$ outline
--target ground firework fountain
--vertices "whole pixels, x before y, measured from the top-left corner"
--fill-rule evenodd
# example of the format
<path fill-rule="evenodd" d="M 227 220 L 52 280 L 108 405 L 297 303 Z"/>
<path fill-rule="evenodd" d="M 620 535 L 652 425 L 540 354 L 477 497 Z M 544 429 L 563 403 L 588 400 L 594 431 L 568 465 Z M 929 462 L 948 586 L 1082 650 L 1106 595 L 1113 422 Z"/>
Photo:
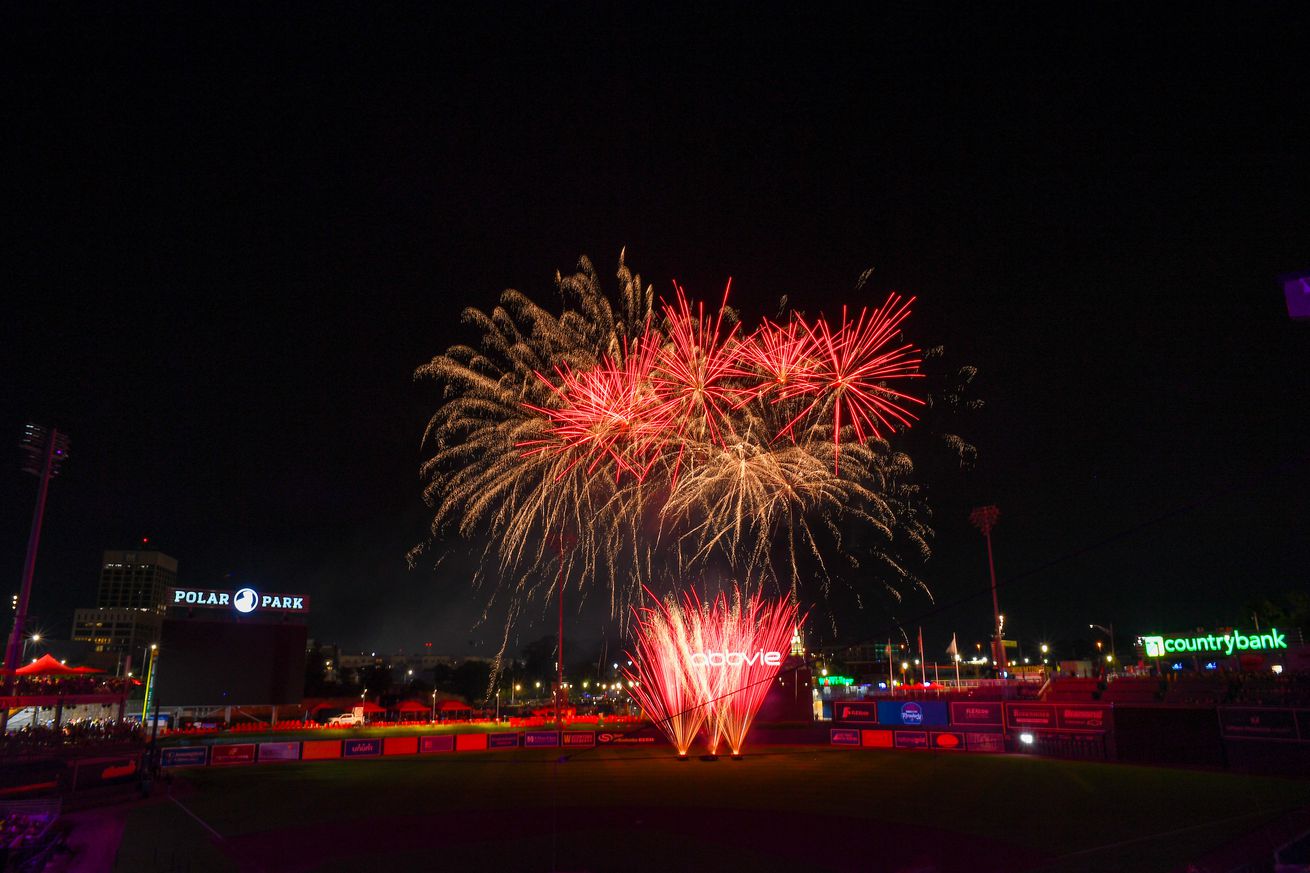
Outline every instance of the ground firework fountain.
<path fill-rule="evenodd" d="M 634 665 L 628 675 L 636 699 L 673 744 L 679 756 L 684 757 L 703 726 L 711 756 L 717 753 L 720 742 L 726 742 L 734 757 L 739 756 L 754 717 L 779 671 L 797 622 L 797 607 L 789 598 L 770 600 L 735 592 L 731 600 L 724 594 L 705 604 L 688 594 L 680 601 L 670 597 L 655 606 L 636 609 Z"/>

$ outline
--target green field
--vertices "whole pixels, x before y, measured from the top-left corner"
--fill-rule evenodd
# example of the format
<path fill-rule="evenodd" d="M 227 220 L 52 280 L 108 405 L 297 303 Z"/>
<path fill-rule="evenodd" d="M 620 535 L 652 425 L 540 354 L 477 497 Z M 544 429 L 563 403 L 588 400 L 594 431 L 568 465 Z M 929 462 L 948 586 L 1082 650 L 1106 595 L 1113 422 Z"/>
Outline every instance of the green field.
<path fill-rule="evenodd" d="M 370 869 L 536 871 L 853 871 L 952 870 L 1168 871 L 1293 810 L 1310 806 L 1310 782 L 1022 757 L 792 747 L 765 749 L 740 761 L 677 761 L 655 749 L 604 749 L 574 752 L 564 761 L 557 751 L 531 750 L 179 771 L 147 802 L 130 811 L 115 870 L 365 870 Z"/>

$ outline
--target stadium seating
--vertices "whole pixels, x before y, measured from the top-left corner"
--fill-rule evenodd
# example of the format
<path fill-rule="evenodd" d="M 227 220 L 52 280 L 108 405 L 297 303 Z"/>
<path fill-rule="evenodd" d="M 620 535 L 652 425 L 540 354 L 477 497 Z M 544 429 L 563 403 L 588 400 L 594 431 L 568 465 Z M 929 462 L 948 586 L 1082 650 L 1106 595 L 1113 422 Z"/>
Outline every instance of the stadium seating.
<path fill-rule="evenodd" d="M 1162 682 L 1158 679 L 1151 677 L 1124 677 L 1114 678 L 1100 695 L 1100 701 L 1117 704 L 1151 704 L 1159 702 Z"/>
<path fill-rule="evenodd" d="M 1060 677 L 1051 679 L 1042 699 L 1047 702 L 1090 702 L 1096 700 L 1101 686 L 1100 682 L 1097 678 L 1077 677 Z"/>

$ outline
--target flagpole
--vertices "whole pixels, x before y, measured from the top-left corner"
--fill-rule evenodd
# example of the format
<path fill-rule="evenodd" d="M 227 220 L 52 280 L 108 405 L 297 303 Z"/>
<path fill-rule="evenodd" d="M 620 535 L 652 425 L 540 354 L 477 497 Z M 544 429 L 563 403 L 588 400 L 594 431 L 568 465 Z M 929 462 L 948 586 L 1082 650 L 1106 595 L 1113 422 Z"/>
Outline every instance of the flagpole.
<path fill-rule="evenodd" d="M 922 630 L 921 625 L 918 629 L 918 638 L 920 653 L 920 661 L 922 682 L 925 686 L 927 684 L 926 675 L 926 656 L 925 658 Z"/>
<path fill-rule="evenodd" d="M 892 663 L 892 648 L 891 639 L 888 637 L 886 652 L 888 664 L 889 678 L 888 688 L 893 697 L 895 694 L 895 688 L 894 673 Z"/>

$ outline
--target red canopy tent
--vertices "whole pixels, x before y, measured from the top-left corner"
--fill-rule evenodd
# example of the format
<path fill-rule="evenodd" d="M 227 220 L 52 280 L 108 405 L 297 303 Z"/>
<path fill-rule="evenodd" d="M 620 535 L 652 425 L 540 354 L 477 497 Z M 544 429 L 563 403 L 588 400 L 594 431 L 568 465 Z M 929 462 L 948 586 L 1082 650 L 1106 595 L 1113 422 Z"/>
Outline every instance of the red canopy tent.
<path fill-rule="evenodd" d="M 385 713 L 387 710 L 383 707 L 371 702 L 364 702 L 361 706 L 362 712 L 368 714 Z"/>
<path fill-rule="evenodd" d="M 105 673 L 107 671 L 87 666 L 80 666 L 72 668 L 74 672 L 80 675 L 84 675 Z"/>
<path fill-rule="evenodd" d="M 65 676 L 84 675 L 85 669 L 69 667 L 47 653 L 39 659 L 14 670 L 15 675 L 28 676 L 40 675 Z"/>
<path fill-rule="evenodd" d="M 429 706 L 415 701 L 403 701 L 395 707 L 396 711 L 401 712 L 429 712 Z"/>
<path fill-rule="evenodd" d="M 440 712 L 465 711 L 471 711 L 471 705 L 457 700 L 446 700 L 441 702 L 438 708 Z"/>

